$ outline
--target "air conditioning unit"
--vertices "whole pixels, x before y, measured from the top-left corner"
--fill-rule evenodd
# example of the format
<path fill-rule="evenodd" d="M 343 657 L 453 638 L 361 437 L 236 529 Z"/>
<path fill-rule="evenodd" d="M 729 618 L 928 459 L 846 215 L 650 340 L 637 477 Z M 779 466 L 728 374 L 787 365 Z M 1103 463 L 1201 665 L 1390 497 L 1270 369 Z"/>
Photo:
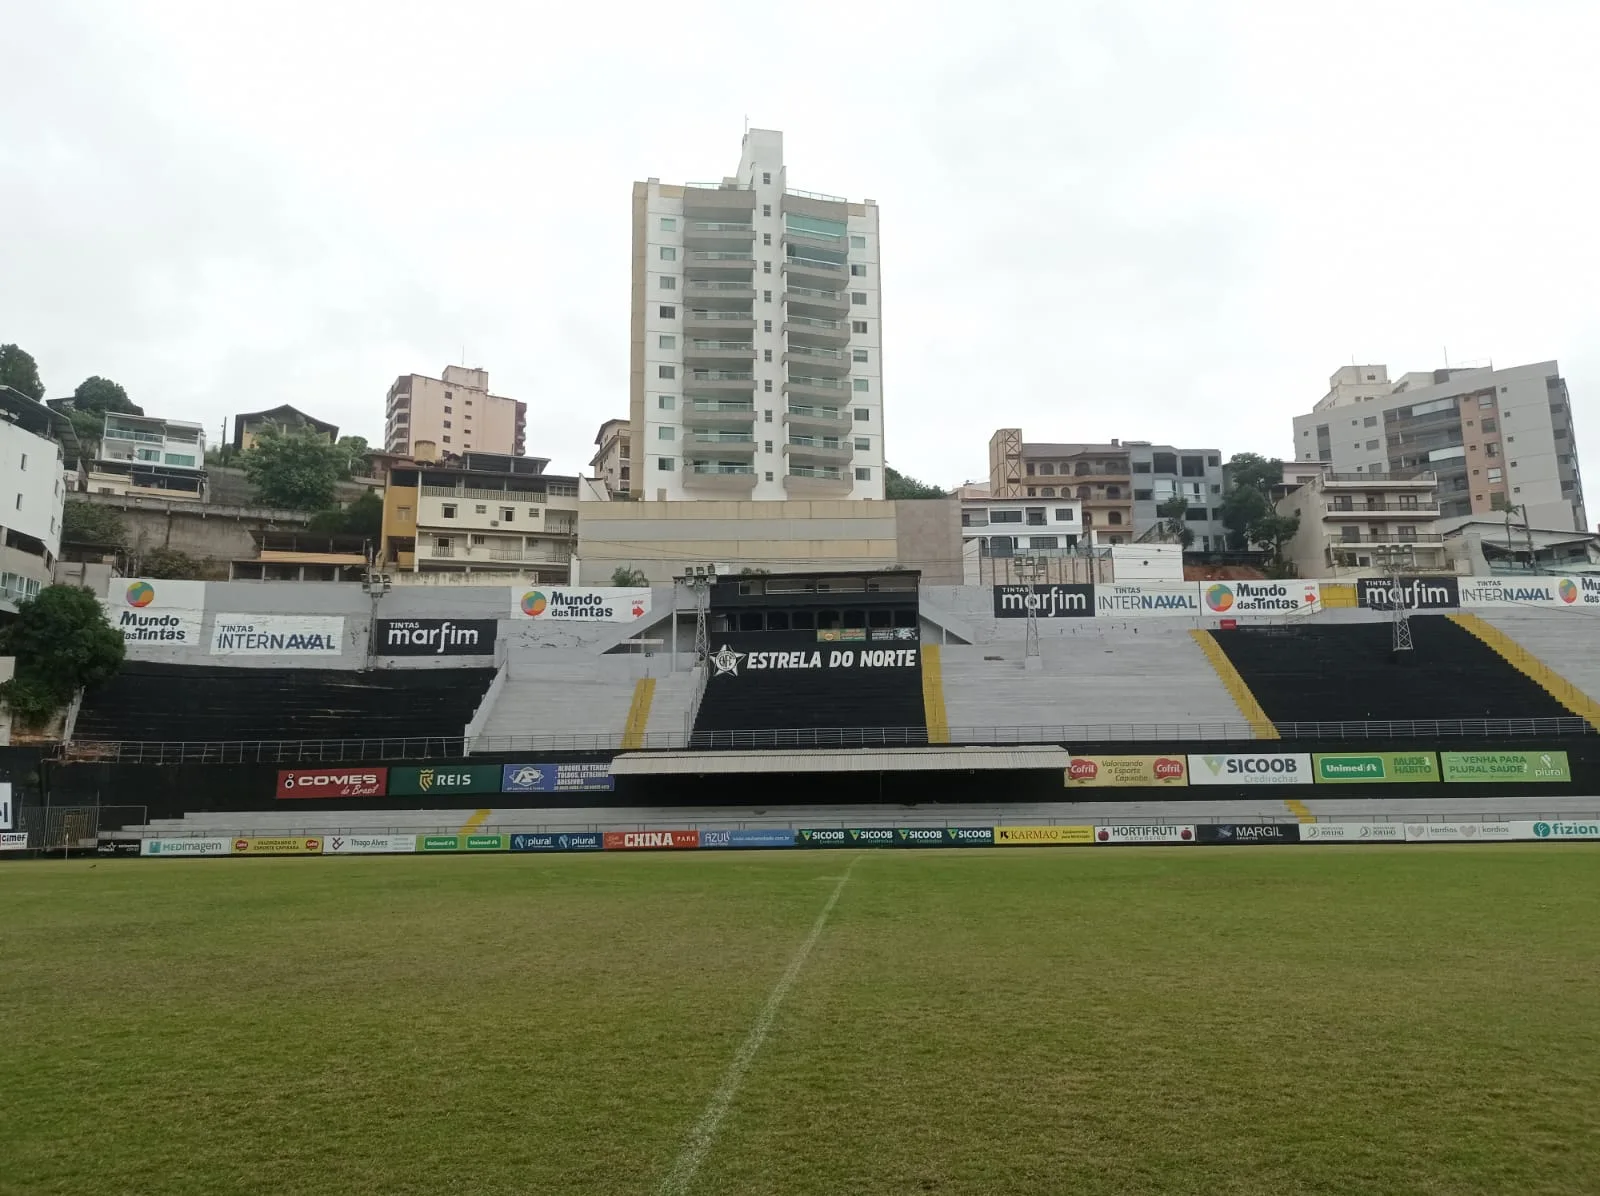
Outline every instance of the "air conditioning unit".
<path fill-rule="evenodd" d="M 490 527 L 500 527 L 500 521 L 498 520 L 490 520 Z"/>

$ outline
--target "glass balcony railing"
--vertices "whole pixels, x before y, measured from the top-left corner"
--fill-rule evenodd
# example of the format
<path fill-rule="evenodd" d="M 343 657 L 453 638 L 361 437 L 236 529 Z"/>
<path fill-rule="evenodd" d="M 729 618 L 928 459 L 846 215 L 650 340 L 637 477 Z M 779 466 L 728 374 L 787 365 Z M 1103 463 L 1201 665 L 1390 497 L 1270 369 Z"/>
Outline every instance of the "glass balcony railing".
<path fill-rule="evenodd" d="M 786 322 L 806 327 L 834 330 L 841 330 L 843 326 L 843 321 L 821 319 L 809 317 L 790 315 Z"/>
<path fill-rule="evenodd" d="M 692 442 L 712 444 L 754 444 L 754 437 L 752 433 L 729 432 L 711 431 L 713 432 L 697 432 L 692 434 L 690 438 Z"/>
<path fill-rule="evenodd" d="M 844 353 L 838 350 L 795 345 L 790 345 L 787 351 L 792 354 L 842 361 L 847 360 Z"/>
<path fill-rule="evenodd" d="M 687 346 L 692 349 L 705 351 L 728 350 L 754 352 L 754 347 L 752 342 L 699 339 L 690 339 Z"/>
<path fill-rule="evenodd" d="M 845 390 L 845 385 L 841 380 L 829 378 L 800 376 L 791 375 L 787 380 L 788 384 L 793 385 L 827 389 L 832 390 Z"/>
<path fill-rule="evenodd" d="M 163 444 L 166 438 L 161 435 L 128 429 L 112 425 L 104 427 L 103 438 L 159 444 Z"/>
<path fill-rule="evenodd" d="M 754 409 L 753 402 L 740 402 L 709 400 L 691 401 L 685 404 L 685 409 L 693 412 L 725 413 L 738 412 L 753 413 Z"/>
<path fill-rule="evenodd" d="M 696 251 L 690 254 L 690 261 L 752 261 L 752 256 L 751 252 L 728 251 Z"/>
<path fill-rule="evenodd" d="M 847 198 L 823 193 L 818 193 L 794 189 L 786 189 L 785 194 L 803 198 L 836 203 L 847 203 Z"/>
<path fill-rule="evenodd" d="M 736 475 L 749 476 L 755 474 L 754 466 L 749 464 L 720 463 L 712 462 L 686 462 L 684 467 L 685 472 L 700 475 Z"/>
<path fill-rule="evenodd" d="M 844 273 L 845 264 L 795 255 L 791 255 L 786 258 L 786 264 L 790 266 L 832 272 Z"/>
<path fill-rule="evenodd" d="M 789 414 L 808 418 L 834 420 L 841 420 L 845 418 L 839 409 L 792 404 L 787 409 Z"/>
<path fill-rule="evenodd" d="M 806 298 L 816 298 L 834 302 L 846 302 L 846 296 L 839 291 L 804 287 L 791 285 L 786 288 L 788 293 Z"/>
<path fill-rule="evenodd" d="M 747 290 L 752 289 L 752 284 L 748 282 L 736 281 L 709 281 L 692 279 L 687 281 L 687 287 L 691 289 L 700 290 L 724 291 Z"/>
<path fill-rule="evenodd" d="M 711 370 L 690 370 L 690 381 L 754 381 L 754 374 L 749 371 Z"/>
<path fill-rule="evenodd" d="M 736 320 L 749 322 L 753 320 L 753 313 L 746 311 L 739 311 L 729 312 L 700 309 L 691 309 L 689 319 L 711 321 L 732 321 Z"/>
<path fill-rule="evenodd" d="M 817 437 L 794 435 L 789 438 L 790 445 L 811 448 L 837 450 L 842 447 L 841 442 L 836 438 Z"/>
<path fill-rule="evenodd" d="M 699 221 L 690 223 L 688 227 L 691 231 L 704 232 L 753 232 L 753 225 L 749 223 L 731 222 Z"/>
<path fill-rule="evenodd" d="M 825 479 L 830 480 L 843 480 L 843 473 L 838 467 L 828 467 L 792 466 L 789 471 L 790 476 Z"/>

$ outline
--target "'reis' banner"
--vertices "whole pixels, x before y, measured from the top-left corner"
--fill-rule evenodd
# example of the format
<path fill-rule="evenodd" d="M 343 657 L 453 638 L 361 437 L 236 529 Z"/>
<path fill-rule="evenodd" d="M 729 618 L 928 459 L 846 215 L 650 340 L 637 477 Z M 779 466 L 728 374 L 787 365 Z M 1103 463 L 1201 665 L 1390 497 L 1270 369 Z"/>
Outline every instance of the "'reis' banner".
<path fill-rule="evenodd" d="M 1077 845 L 1088 845 L 1095 842 L 1094 827 L 1090 825 L 1059 825 L 1055 826 L 997 826 L 993 828 L 993 843 L 998 846 Z"/>
<path fill-rule="evenodd" d="M 322 853 L 322 841 L 320 837 L 248 837 L 233 839 L 232 844 L 232 855 L 313 855 Z"/>
<path fill-rule="evenodd" d="M 1064 784 L 1069 787 L 1118 787 L 1181 786 L 1187 784 L 1187 771 L 1184 756 L 1119 756 L 1072 756 L 1065 771 Z"/>
<path fill-rule="evenodd" d="M 696 830 L 651 830 L 647 831 L 631 831 L 603 832 L 603 848 L 609 850 L 693 849 L 698 847 L 700 832 Z"/>
<path fill-rule="evenodd" d="M 279 770 L 277 777 L 276 798 L 281 799 L 311 799 L 382 796 L 386 793 L 387 767 L 362 767 Z"/>

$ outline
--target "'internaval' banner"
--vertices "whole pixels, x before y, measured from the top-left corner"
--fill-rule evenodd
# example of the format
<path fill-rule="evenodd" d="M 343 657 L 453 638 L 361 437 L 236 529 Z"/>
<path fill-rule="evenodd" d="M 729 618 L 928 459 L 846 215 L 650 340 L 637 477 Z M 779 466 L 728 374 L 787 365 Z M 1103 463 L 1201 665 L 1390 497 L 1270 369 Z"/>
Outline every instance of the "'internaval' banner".
<path fill-rule="evenodd" d="M 283 655 L 309 657 L 336 656 L 342 654 L 344 621 L 342 616 L 315 616 L 270 614 L 220 613 L 214 618 L 210 649 L 210 654 L 221 656 L 272 656 Z"/>
<path fill-rule="evenodd" d="M 1098 617 L 1141 617 L 1200 616 L 1203 612 L 1200 597 L 1200 586 L 1193 582 L 1145 582 L 1136 584 L 1099 584 L 1095 592 L 1095 610 Z"/>
<path fill-rule="evenodd" d="M 1505 578 L 1462 577 L 1458 581 L 1461 605 L 1465 607 L 1500 606 L 1532 606 L 1561 609 L 1600 606 L 1600 577 L 1551 576 L 1547 577 Z"/>
<path fill-rule="evenodd" d="M 651 611 L 651 592 L 650 588 L 578 587 L 512 587 L 511 592 L 511 617 L 561 621 L 630 623 L 644 618 Z"/>

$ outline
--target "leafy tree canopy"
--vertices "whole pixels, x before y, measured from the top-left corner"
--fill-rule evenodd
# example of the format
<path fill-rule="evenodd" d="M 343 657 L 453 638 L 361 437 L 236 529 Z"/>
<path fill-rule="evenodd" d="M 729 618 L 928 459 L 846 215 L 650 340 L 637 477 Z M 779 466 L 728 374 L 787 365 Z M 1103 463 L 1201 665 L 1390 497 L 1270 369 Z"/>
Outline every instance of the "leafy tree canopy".
<path fill-rule="evenodd" d="M 360 477 L 370 476 L 370 466 L 371 448 L 366 439 L 359 436 L 345 436 L 339 438 L 335 447 L 341 461 L 341 478 Z"/>
<path fill-rule="evenodd" d="M 1247 452 L 1235 454 L 1229 461 L 1226 470 L 1228 489 L 1222 501 L 1222 519 L 1229 532 L 1230 547 L 1241 549 L 1260 539 L 1251 534 L 1251 528 L 1260 521 L 1276 513 L 1270 497 L 1272 489 L 1282 483 L 1283 465 L 1281 460 Z"/>
<path fill-rule="evenodd" d="M 83 500 L 67 500 L 64 507 L 62 537 L 64 543 L 92 546 L 126 547 L 127 539 L 126 523 L 118 512 L 113 509 Z"/>
<path fill-rule="evenodd" d="M 75 411 L 103 414 L 109 412 L 142 415 L 144 410 L 130 401 L 124 388 L 112 380 L 98 376 L 91 376 L 77 387 L 73 395 L 73 407 Z"/>
<path fill-rule="evenodd" d="M 630 566 L 618 566 L 613 572 L 610 583 L 617 588 L 637 588 L 649 585 L 648 580 L 644 572 Z"/>
<path fill-rule="evenodd" d="M 934 485 L 900 473 L 892 467 L 885 467 L 885 497 L 892 500 L 941 498 L 948 497 L 948 492 Z"/>
<path fill-rule="evenodd" d="M 200 560 L 176 549 L 161 547 L 145 552 L 139 561 L 138 576 L 154 579 L 185 580 L 204 580 L 204 565 Z"/>
<path fill-rule="evenodd" d="M 1194 533 L 1187 523 L 1188 501 L 1182 494 L 1176 494 L 1158 505 L 1157 512 L 1161 520 L 1161 530 L 1164 537 L 1169 538 L 1187 548 L 1193 543 Z"/>
<path fill-rule="evenodd" d="M 90 591 L 73 586 L 51 585 L 18 605 L 17 617 L 0 635 L 0 654 L 16 656 L 15 676 L 0 687 L 0 698 L 22 722 L 40 724 L 69 704 L 78 688 L 101 685 L 114 674 L 125 656 L 124 638 L 108 624 L 102 606 Z"/>
<path fill-rule="evenodd" d="M 368 491 L 343 508 L 335 508 L 316 513 L 309 522 L 307 530 L 320 535 L 359 535 L 374 540 L 380 539 L 382 532 L 383 501 L 375 491 Z"/>
<path fill-rule="evenodd" d="M 345 470 L 346 451 L 312 435 L 298 434 L 285 435 L 268 429 L 258 436 L 251 448 L 238 459 L 262 503 L 267 506 L 306 511 L 323 511 L 333 505 L 336 484 Z"/>
<path fill-rule="evenodd" d="M 39 375 L 36 363 L 32 356 L 15 344 L 0 344 L 0 384 L 11 387 L 36 401 L 43 401 L 44 387 Z"/>

